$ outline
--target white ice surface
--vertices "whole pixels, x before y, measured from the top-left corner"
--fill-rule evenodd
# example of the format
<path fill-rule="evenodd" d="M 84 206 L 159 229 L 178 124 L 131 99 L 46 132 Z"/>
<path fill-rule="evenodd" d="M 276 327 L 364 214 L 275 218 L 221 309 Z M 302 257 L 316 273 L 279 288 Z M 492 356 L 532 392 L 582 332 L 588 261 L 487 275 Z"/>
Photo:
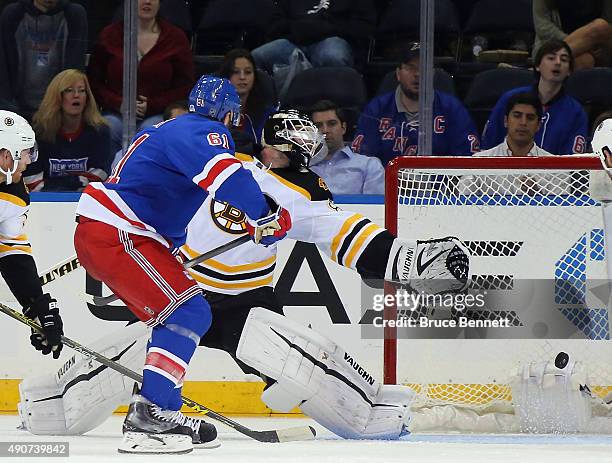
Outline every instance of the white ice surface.
<path fill-rule="evenodd" d="M 122 416 L 113 416 L 97 429 L 83 436 L 73 437 L 35 436 L 15 428 L 19 423 L 18 416 L 0 415 L 0 441 L 38 442 L 45 441 L 68 441 L 70 446 L 70 458 L 0 458 L 0 461 L 55 462 L 67 461 L 76 463 L 145 461 L 149 463 L 160 462 L 183 462 L 198 461 L 202 463 L 328 463 L 345 462 L 355 463 L 390 462 L 465 463 L 494 462 L 547 463 L 570 462 L 574 463 L 601 462 L 612 462 L 612 437 L 592 436 L 443 435 L 412 435 L 395 442 L 365 441 L 349 441 L 338 439 L 317 425 L 318 437 L 314 441 L 279 444 L 265 444 L 254 441 L 219 424 L 218 428 L 222 446 L 216 449 L 195 451 L 185 455 L 134 456 L 117 454 L 117 446 L 121 437 Z M 313 424 L 312 420 L 291 418 L 237 418 L 235 420 L 255 429 L 268 429 Z"/>

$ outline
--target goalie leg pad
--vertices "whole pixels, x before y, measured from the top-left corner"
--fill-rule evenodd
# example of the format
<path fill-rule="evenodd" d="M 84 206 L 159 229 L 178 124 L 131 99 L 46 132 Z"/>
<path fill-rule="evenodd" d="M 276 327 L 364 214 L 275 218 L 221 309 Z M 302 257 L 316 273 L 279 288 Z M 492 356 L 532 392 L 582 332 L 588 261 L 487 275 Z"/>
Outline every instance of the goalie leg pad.
<path fill-rule="evenodd" d="M 33 434 L 42 435 L 80 435 L 95 428 L 107 419 L 119 405 L 130 403 L 133 381 L 117 372 L 100 364 L 94 360 L 75 352 L 60 369 L 53 373 L 37 377 L 27 378 L 20 384 L 20 401 L 18 408 L 25 429 Z M 92 344 L 92 349 L 110 358 L 135 371 L 142 372 L 147 341 L 151 332 L 143 323 L 136 323 L 127 327 L 123 327 L 117 332 L 103 338 Z"/>
<path fill-rule="evenodd" d="M 403 433 L 410 419 L 410 406 L 415 394 L 410 388 L 400 386 L 383 386 L 350 355 L 329 339 L 291 320 L 262 308 L 253 308 L 250 313 L 242 333 L 237 352 L 237 358 L 277 382 L 265 390 L 262 399 L 269 407 L 279 411 L 289 412 L 294 406 L 300 406 L 303 412 L 328 429 L 341 437 L 366 439 L 373 438 L 396 439 Z"/>
<path fill-rule="evenodd" d="M 467 286 L 470 279 L 470 257 L 469 250 L 459 239 L 452 237 L 421 241 L 395 239 L 390 251 L 385 274 L 385 280 L 406 284 L 414 291 L 430 294 L 438 294 L 463 291 Z"/>
<path fill-rule="evenodd" d="M 530 363 L 522 366 L 517 375 L 511 380 L 513 401 L 522 432 L 537 433 L 572 433 L 584 431 L 587 427 L 592 415 L 591 407 L 592 402 L 588 387 L 586 387 L 587 375 L 585 370 L 581 363 L 569 360 L 563 368 L 558 368 L 553 361 L 546 362 Z"/>

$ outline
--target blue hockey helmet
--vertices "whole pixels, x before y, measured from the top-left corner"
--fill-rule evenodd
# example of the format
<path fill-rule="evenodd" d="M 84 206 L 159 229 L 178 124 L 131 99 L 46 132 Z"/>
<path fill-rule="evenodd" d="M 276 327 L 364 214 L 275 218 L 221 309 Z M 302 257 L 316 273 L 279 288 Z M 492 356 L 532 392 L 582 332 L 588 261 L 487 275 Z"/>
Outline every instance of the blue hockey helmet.
<path fill-rule="evenodd" d="M 233 125 L 238 125 L 240 120 L 240 98 L 234 86 L 227 79 L 206 75 L 202 75 L 189 94 L 189 111 L 223 122 L 226 114 L 231 112 L 231 120 Z"/>

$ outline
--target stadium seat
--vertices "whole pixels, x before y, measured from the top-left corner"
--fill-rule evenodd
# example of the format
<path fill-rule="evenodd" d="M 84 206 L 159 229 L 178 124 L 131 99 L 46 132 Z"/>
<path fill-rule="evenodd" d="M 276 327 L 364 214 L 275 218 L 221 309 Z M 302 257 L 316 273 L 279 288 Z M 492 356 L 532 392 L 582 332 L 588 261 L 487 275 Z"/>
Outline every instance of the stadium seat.
<path fill-rule="evenodd" d="M 612 94 L 609 93 L 612 88 L 612 69 L 608 68 L 594 68 L 592 69 L 578 71 L 570 75 L 566 83 L 566 91 L 584 105 L 592 105 L 609 107 L 612 106 Z"/>
<path fill-rule="evenodd" d="M 262 87 L 263 93 L 263 97 L 266 102 L 270 104 L 274 104 L 278 102 L 277 90 L 273 78 L 266 72 L 260 69 L 256 70 L 257 75 L 257 79 Z"/>
<path fill-rule="evenodd" d="M 330 99 L 340 106 L 345 107 L 362 107 L 367 100 L 367 96 L 362 75 L 354 69 L 349 67 L 321 67 L 305 70 L 296 76 L 290 86 L 283 104 L 294 106 L 306 107 L 321 99 Z"/>
<path fill-rule="evenodd" d="M 502 2 L 495 0 L 480 0 L 475 3 L 463 29 L 463 41 L 469 44 L 474 36 L 482 36 L 488 39 L 488 49 L 509 49 L 516 44 L 517 39 L 523 40 L 526 46 L 531 47 L 534 35 L 532 8 L 532 0 L 515 0 L 511 2 Z"/>
<path fill-rule="evenodd" d="M 320 67 L 306 70 L 297 75 L 292 82 L 287 93 L 285 100 L 281 102 L 285 107 L 294 107 L 306 110 L 317 101 L 321 99 L 330 99 L 346 111 L 348 118 L 348 127 L 347 140 L 352 135 L 358 118 L 359 112 L 367 100 L 366 86 L 362 75 L 354 69 L 349 67 Z"/>
<path fill-rule="evenodd" d="M 455 86 L 452 76 L 446 71 L 437 67 L 434 71 L 434 89 L 440 91 L 453 95 L 456 95 Z M 395 74 L 395 69 L 387 73 L 381 81 L 376 94 L 377 95 L 391 91 L 395 89 L 397 85 L 397 80 Z"/>
<path fill-rule="evenodd" d="M 197 29 L 198 33 L 198 41 L 196 45 L 197 54 L 218 54 L 223 55 L 232 48 L 241 47 L 252 49 L 262 43 L 265 31 L 270 21 L 274 4 L 274 0 L 211 0 L 204 10 Z"/>
<path fill-rule="evenodd" d="M 420 0 L 392 0 L 381 16 L 376 34 L 375 43 L 370 45 L 371 53 L 371 58 L 380 50 L 388 50 L 384 53 L 387 57 L 395 52 L 395 48 L 400 47 L 408 40 L 419 40 Z M 458 13 L 454 3 L 450 0 L 436 0 L 434 14 L 436 41 L 436 49 L 434 53 L 437 56 L 444 55 L 451 47 L 449 41 L 458 40 L 460 33 L 460 26 Z"/>
<path fill-rule="evenodd" d="M 464 100 L 465 105 L 470 112 L 479 132 L 483 129 L 489 114 L 491 110 L 495 105 L 502 94 L 511 89 L 518 87 L 530 85 L 534 82 L 534 76 L 533 72 L 523 69 L 509 68 L 497 68 L 477 74 L 474 78 Z"/>

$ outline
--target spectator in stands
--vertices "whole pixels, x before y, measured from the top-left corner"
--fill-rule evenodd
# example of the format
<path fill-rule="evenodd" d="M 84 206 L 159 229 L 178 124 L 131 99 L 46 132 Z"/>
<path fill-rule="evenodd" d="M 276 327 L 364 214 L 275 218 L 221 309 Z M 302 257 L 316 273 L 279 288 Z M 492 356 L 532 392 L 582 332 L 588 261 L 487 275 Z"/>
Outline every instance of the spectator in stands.
<path fill-rule="evenodd" d="M 505 109 L 504 124 L 506 135 L 503 141 L 498 145 L 489 149 L 475 153 L 474 156 L 550 156 L 551 154 L 538 146 L 535 140 L 536 133 L 539 131 L 542 121 L 543 111 L 542 106 L 537 96 L 531 92 L 526 92 L 522 93 L 515 93 L 508 98 Z"/>
<path fill-rule="evenodd" d="M 104 181 L 108 175 L 110 160 L 110 135 L 107 123 L 100 113 L 85 74 L 79 70 L 68 69 L 55 76 L 49 85 L 39 108 L 33 117 L 33 127 L 36 133 L 39 152 L 38 160 L 30 165 L 26 173 L 26 183 L 32 190 L 61 191 L 81 191 L 90 181 Z"/>
<path fill-rule="evenodd" d="M 357 132 L 352 144 L 353 151 L 370 156 L 378 157 L 385 166 L 392 159 L 401 155 L 413 155 L 417 153 L 418 145 L 419 109 L 419 44 L 415 43 L 402 52 L 401 60 L 396 69 L 397 86 L 395 90 L 376 97 L 367 104 L 359 119 Z M 433 155 L 464 156 L 470 155 L 479 150 L 479 138 L 472 120 L 467 110 L 459 100 L 453 96 L 436 90 L 433 105 Z"/>
<path fill-rule="evenodd" d="M 138 123 L 136 128 L 143 129 L 161 121 L 164 108 L 173 101 L 186 98 L 194 82 L 194 66 L 189 44 L 185 32 L 158 16 L 159 0 L 138 0 L 138 67 L 136 113 Z M 112 152 L 120 150 L 122 141 L 122 121 L 121 116 L 123 73 L 123 21 L 117 21 L 104 28 L 91 56 L 88 73 L 93 91 L 111 127 Z"/>
<path fill-rule="evenodd" d="M 5 7 L 0 16 L 0 107 L 17 112 L 30 120 L 38 107 L 52 78 L 60 71 L 70 68 L 84 69 L 87 46 L 87 25 L 86 12 L 82 6 L 65 0 L 20 0 Z"/>
<path fill-rule="evenodd" d="M 333 102 L 329 100 L 320 100 L 313 105 L 310 111 L 313 122 L 325 137 L 328 153 L 326 157 L 310 165 L 311 169 L 324 180 L 333 194 L 384 194 L 384 170 L 379 159 L 354 153 L 349 146 L 345 146 L 344 139 L 347 129 L 347 122 L 343 111 Z"/>
<path fill-rule="evenodd" d="M 530 92 L 513 94 L 508 100 L 505 108 L 504 125 L 507 134 L 503 142 L 492 148 L 480 152 L 473 155 L 480 157 L 493 157 L 526 156 L 535 157 L 552 155 L 536 145 L 535 136 L 541 125 L 543 110 L 540 102 L 537 96 Z M 462 177 L 457 187 L 459 193 L 464 194 L 510 195 L 565 194 L 570 191 L 571 175 L 561 174 L 521 174 L 503 176 L 503 181 L 497 176 L 480 176 L 466 175 Z"/>
<path fill-rule="evenodd" d="M 611 61 L 612 47 L 612 0 L 583 0 L 579 2 L 563 0 L 533 0 L 533 16 L 536 35 L 534 47 L 534 55 L 537 55 L 539 50 L 543 43 L 549 40 L 563 40 L 570 46 L 574 57 L 576 69 L 588 69 L 596 65 L 601 66 L 609 66 Z"/>
<path fill-rule="evenodd" d="M 300 48 L 313 66 L 351 66 L 354 60 L 352 46 L 366 43 L 375 26 L 375 10 L 372 0 L 283 0 L 279 0 L 273 14 L 268 35 L 269 42 L 253 50 L 252 54 L 258 66 L 272 74 L 275 65 L 288 65 L 292 54 L 296 48 Z"/>
<path fill-rule="evenodd" d="M 171 103 L 164 109 L 163 114 L 163 121 L 167 121 L 188 113 L 188 100 L 178 100 Z M 111 172 L 114 171 L 117 164 L 123 156 L 123 149 L 119 149 L 119 150 L 115 152 L 111 166 Z"/>
<path fill-rule="evenodd" d="M 245 49 L 233 49 L 226 54 L 218 75 L 228 79 L 235 86 L 241 101 L 241 117 L 239 126 L 232 130 L 232 134 L 237 131 L 244 132 L 251 143 L 259 143 L 264 122 L 277 108 L 275 102 L 265 101 L 264 90 L 257 77 L 255 62 L 250 52 Z"/>
<path fill-rule="evenodd" d="M 571 50 L 567 44 L 560 40 L 552 40 L 543 44 L 538 51 L 534 61 L 536 82 L 533 86 L 515 88 L 503 94 L 494 107 L 485 126 L 482 139 L 482 149 L 489 149 L 502 142 L 506 132 L 503 124 L 504 120 L 504 114 L 509 98 L 516 93 L 532 92 L 538 95 L 544 110 L 543 119 L 535 139 L 538 146 L 553 154 L 584 153 L 588 132 L 588 123 L 587 116 L 580 103 L 572 97 L 565 93 L 564 82 L 573 70 L 574 64 Z"/>

